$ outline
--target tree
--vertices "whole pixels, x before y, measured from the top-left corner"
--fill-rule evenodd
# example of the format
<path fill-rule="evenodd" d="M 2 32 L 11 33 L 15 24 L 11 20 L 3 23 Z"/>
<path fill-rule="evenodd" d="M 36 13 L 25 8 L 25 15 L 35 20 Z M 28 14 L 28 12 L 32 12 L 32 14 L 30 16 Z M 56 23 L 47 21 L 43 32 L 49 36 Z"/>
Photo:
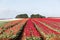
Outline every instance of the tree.
<path fill-rule="evenodd" d="M 26 14 L 20 14 L 15 17 L 16 18 L 28 18 L 28 15 Z"/>
<path fill-rule="evenodd" d="M 38 14 L 33 14 L 32 13 L 31 18 L 44 18 L 46 17 Z"/>

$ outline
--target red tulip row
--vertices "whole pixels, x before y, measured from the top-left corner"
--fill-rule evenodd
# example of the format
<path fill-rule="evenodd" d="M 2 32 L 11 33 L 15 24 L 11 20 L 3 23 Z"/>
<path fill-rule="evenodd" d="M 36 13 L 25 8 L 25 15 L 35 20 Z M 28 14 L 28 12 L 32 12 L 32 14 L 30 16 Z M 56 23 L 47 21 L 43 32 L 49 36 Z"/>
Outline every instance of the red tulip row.
<path fill-rule="evenodd" d="M 53 19 L 49 18 L 51 19 L 45 18 L 43 19 L 51 22 L 54 24 L 58 25 L 59 24 L 60 26 L 60 22 L 53 21 L 55 20 Z M 57 18 L 56 20 L 58 21 Z"/>
<path fill-rule="evenodd" d="M 50 34 L 57 35 L 57 34 L 60 35 L 60 33 L 56 32 L 56 31 L 51 29 L 47 27 L 45 27 L 47 26 L 43 24 L 38 21 L 39 20 L 33 19 L 33 21 L 37 27 L 36 27 L 38 30 L 44 37 L 45 38 L 47 39 L 47 36 L 52 35 Z"/>
<path fill-rule="evenodd" d="M 60 22 L 58 22 L 54 21 L 54 19 L 49 18 L 51 19 L 46 18 L 46 20 L 50 21 L 54 24 L 60 26 Z M 56 20 L 58 21 L 57 18 Z"/>
<path fill-rule="evenodd" d="M 48 18 L 47 17 L 48 20 L 56 22 L 60 22 L 60 19 Z"/>
<path fill-rule="evenodd" d="M 60 30 L 60 26 L 54 24 L 50 21 L 45 19 L 39 19 L 39 21 L 44 23 L 45 24 L 49 26 L 47 27 L 49 27 L 56 30 Z"/>
<path fill-rule="evenodd" d="M 38 32 L 34 26 L 34 25 L 31 20 L 30 18 L 27 22 L 26 27 L 25 25 L 23 36 L 23 40 L 41 40 L 41 36 L 39 32 Z"/>

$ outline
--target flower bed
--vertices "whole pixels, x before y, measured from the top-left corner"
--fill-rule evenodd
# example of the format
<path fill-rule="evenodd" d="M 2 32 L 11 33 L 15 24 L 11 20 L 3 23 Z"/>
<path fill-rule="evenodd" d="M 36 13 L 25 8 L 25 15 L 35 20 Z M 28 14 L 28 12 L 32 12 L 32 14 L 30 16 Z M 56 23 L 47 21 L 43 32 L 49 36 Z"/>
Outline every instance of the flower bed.
<path fill-rule="evenodd" d="M 56 32 L 57 31 L 52 30 L 44 25 L 45 24 L 42 24 L 38 21 L 36 19 L 32 21 L 36 24 L 34 25 L 38 25 L 36 27 L 38 30 L 46 39 L 47 40 L 51 37 L 52 37 L 58 34 L 60 35 L 60 33 Z"/>
<path fill-rule="evenodd" d="M 10 28 L 4 31 L 3 34 L 0 35 L 0 39 L 3 39 L 5 38 L 8 39 L 6 38 L 11 39 L 16 38 L 19 34 L 17 33 L 20 33 L 22 29 L 24 24 L 25 24 L 27 20 L 24 20 L 22 21 L 18 24 L 13 27 Z"/>
<path fill-rule="evenodd" d="M 23 37 L 22 40 L 24 37 L 24 40 L 42 40 L 41 37 L 40 33 L 38 32 L 34 26 L 34 25 L 31 20 L 30 18 L 27 22 L 27 23 L 24 29 Z"/>

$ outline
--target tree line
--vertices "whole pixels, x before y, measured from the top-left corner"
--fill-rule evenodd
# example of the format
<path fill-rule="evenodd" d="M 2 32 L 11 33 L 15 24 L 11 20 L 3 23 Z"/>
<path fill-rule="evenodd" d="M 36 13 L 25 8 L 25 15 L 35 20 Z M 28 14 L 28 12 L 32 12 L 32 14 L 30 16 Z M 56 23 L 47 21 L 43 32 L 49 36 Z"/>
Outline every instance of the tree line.
<path fill-rule="evenodd" d="M 32 14 L 30 17 L 26 14 L 20 14 L 15 17 L 16 18 L 44 18 L 46 17 L 39 14 Z"/>

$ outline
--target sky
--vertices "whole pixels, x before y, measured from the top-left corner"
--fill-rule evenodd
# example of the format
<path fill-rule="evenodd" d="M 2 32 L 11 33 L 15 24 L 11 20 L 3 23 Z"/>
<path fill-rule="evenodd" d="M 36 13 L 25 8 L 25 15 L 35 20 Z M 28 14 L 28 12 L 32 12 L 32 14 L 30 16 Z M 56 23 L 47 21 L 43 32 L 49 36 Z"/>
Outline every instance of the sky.
<path fill-rule="evenodd" d="M 15 18 L 16 15 L 21 14 L 27 13 L 30 17 L 31 14 L 38 14 L 48 17 L 60 17 L 60 0 L 0 0 L 0 18 Z"/>

